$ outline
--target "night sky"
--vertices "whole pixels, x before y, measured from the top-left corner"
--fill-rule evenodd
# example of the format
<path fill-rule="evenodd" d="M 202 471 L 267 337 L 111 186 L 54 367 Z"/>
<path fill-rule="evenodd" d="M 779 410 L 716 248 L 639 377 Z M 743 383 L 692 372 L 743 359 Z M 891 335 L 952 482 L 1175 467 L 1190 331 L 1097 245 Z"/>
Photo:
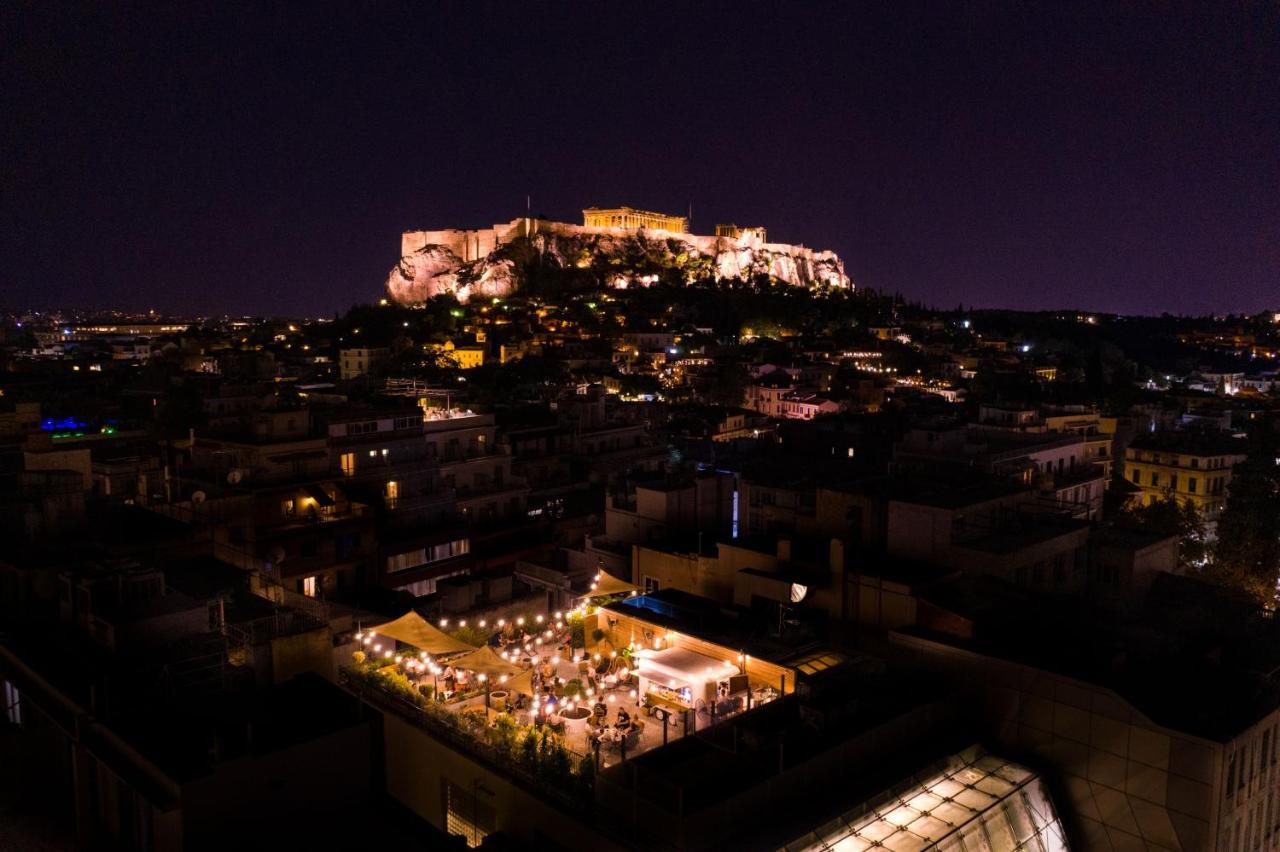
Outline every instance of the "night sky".
<path fill-rule="evenodd" d="M 1280 4 L 1217 3 L 1153 4 L 989 4 L 737 3 L 485 2 L 271 6 L 183 1 L 152 10 L 150 4 L 10 2 L 0 14 L 0 302 L 7 306 L 126 307 L 175 311 L 321 315 L 378 298 L 404 229 L 491 225 L 523 214 L 528 193 L 536 214 L 578 223 L 583 206 L 628 204 L 683 214 L 692 201 L 694 232 L 709 232 L 717 221 L 767 225 L 773 239 L 838 250 L 855 282 L 943 306 L 1074 307 L 1130 313 L 1251 311 L 1280 306 Z"/>

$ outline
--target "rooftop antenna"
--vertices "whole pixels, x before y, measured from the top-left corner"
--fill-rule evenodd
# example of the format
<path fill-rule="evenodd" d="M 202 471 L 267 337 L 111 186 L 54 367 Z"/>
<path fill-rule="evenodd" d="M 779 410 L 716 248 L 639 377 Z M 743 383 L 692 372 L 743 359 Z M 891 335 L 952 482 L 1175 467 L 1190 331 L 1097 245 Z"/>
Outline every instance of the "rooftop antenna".
<path fill-rule="evenodd" d="M 527 218 L 531 216 L 531 195 L 527 194 L 526 197 L 526 214 Z"/>
<path fill-rule="evenodd" d="M 688 232 L 692 234 L 692 224 L 693 220 L 692 209 L 692 202 L 690 199 L 688 207 L 688 214 L 686 226 L 689 230 Z"/>

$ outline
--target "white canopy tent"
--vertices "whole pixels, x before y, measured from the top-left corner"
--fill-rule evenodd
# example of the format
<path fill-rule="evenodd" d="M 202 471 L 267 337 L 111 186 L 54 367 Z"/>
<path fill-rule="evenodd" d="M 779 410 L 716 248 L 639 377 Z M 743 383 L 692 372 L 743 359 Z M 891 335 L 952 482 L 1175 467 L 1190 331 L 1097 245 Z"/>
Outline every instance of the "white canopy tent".
<path fill-rule="evenodd" d="M 739 667 L 733 663 L 711 657 L 684 648 L 675 647 L 651 652 L 638 656 L 638 671 L 642 677 L 662 683 L 679 682 L 692 687 L 721 681 L 739 673 Z"/>

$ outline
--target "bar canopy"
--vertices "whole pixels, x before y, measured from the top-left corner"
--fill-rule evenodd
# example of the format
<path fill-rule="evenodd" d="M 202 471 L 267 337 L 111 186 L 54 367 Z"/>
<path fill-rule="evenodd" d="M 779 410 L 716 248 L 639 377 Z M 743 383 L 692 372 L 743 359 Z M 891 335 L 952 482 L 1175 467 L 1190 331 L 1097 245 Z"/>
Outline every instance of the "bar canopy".
<path fill-rule="evenodd" d="M 739 667 L 733 663 L 707 656 L 687 649 L 675 647 L 638 655 L 638 668 L 641 675 L 652 680 L 677 680 L 688 684 L 703 683 L 722 680 L 739 673 Z"/>
<path fill-rule="evenodd" d="M 476 650 L 474 646 L 453 637 L 428 622 L 413 609 L 399 618 L 373 629 L 378 634 L 412 646 L 433 656 L 459 653 Z"/>

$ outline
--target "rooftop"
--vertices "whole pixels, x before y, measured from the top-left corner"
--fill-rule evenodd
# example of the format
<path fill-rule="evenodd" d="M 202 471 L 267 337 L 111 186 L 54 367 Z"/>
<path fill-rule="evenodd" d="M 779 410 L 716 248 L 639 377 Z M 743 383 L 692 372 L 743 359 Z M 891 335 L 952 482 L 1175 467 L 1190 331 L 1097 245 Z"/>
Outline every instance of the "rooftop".
<path fill-rule="evenodd" d="M 1045 670 L 1113 690 L 1158 724 L 1217 741 L 1231 739 L 1280 704 L 1280 687 L 1271 676 L 1280 666 L 1280 627 L 1255 615 L 1256 607 L 1200 580 L 1163 574 L 1156 581 L 1149 600 L 1160 602 L 1136 615 L 1119 620 L 1077 601 L 1033 599 L 1012 585 L 993 578 L 962 579 L 923 591 L 922 598 L 973 621 L 973 636 L 965 637 L 914 626 L 897 631 L 900 636 L 914 637 Z"/>

